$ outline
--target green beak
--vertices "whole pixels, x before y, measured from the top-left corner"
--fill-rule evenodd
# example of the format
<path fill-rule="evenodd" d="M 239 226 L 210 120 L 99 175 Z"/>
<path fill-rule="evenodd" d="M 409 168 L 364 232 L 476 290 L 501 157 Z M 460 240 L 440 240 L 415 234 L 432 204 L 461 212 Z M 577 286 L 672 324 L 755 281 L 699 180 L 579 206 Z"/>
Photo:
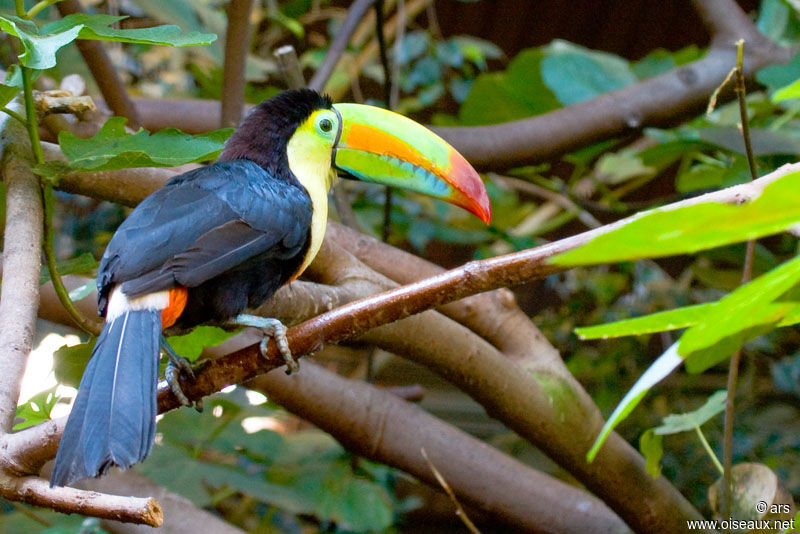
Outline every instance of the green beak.
<path fill-rule="evenodd" d="M 377 107 L 355 104 L 336 104 L 333 109 L 341 116 L 341 130 L 333 151 L 332 164 L 338 169 L 360 180 L 403 188 L 441 199 L 470 211 L 488 224 L 491 219 L 491 207 L 486 190 L 477 172 L 454 148 L 427 128 L 401 115 Z"/>

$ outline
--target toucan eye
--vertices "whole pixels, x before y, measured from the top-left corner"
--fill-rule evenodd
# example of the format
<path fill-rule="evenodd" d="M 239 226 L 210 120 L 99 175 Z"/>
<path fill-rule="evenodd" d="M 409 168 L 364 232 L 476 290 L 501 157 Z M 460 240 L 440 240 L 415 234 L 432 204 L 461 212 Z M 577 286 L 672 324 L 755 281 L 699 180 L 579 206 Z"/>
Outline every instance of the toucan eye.
<path fill-rule="evenodd" d="M 331 120 L 327 118 L 323 118 L 319 123 L 319 127 L 321 131 L 327 133 L 333 130 L 333 124 Z"/>

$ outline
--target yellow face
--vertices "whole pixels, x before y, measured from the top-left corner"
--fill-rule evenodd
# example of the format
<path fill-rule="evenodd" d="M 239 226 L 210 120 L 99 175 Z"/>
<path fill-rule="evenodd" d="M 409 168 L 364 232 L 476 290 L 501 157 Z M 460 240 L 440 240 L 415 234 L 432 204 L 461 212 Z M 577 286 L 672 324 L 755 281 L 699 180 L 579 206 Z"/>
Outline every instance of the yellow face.
<path fill-rule="evenodd" d="M 325 232 L 328 210 L 328 192 L 336 176 L 336 172 L 331 166 L 332 151 L 340 128 L 338 115 L 332 110 L 318 110 L 299 126 L 287 144 L 287 156 L 290 169 L 309 194 L 312 204 L 311 241 L 305 261 L 300 270 L 301 273 L 316 255 L 320 248 Z"/>
<path fill-rule="evenodd" d="M 333 110 L 317 110 L 304 123 L 299 126 L 289 141 L 287 148 L 288 159 L 290 168 L 297 178 L 309 192 L 313 189 L 323 188 L 326 194 L 332 184 L 332 179 L 335 175 L 331 168 L 331 157 L 333 148 L 340 129 L 340 119 Z"/>

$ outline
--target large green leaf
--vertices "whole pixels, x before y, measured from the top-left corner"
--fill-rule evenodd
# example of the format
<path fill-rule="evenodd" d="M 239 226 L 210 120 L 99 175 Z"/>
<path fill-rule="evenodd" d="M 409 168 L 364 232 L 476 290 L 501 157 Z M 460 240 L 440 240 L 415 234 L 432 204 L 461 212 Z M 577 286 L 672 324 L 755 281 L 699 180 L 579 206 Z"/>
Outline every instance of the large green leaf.
<path fill-rule="evenodd" d="M 681 338 L 678 351 L 687 361 L 687 366 L 690 371 L 697 372 L 730 355 L 717 350 L 716 355 L 708 354 L 693 357 L 693 354 L 707 349 L 733 336 L 762 325 L 777 325 L 788 315 L 797 311 L 798 303 L 791 300 L 780 302 L 774 302 L 800 282 L 800 255 L 725 296 L 710 309 L 701 322 L 688 329 Z"/>
<path fill-rule="evenodd" d="M 54 371 L 56 379 L 59 383 L 77 388 L 93 350 L 97 338 L 93 338 L 87 343 L 83 343 L 71 346 L 64 345 L 54 353 Z"/>
<path fill-rule="evenodd" d="M 476 125 L 497 123 L 516 120 L 544 113 L 560 107 L 559 103 L 543 81 L 540 72 L 540 63 L 545 55 L 538 49 L 529 49 L 518 54 L 511 62 L 506 72 L 481 74 L 475 81 L 459 112 L 459 121 L 465 125 Z"/>
<path fill-rule="evenodd" d="M 121 117 L 112 117 L 93 138 L 82 139 L 67 131 L 62 131 L 59 135 L 59 143 L 63 152 L 68 159 L 69 170 L 108 170 L 137 167 L 175 166 L 187 163 L 214 159 L 223 148 L 224 142 L 233 130 L 229 128 L 194 136 L 170 128 L 151 134 L 143 129 L 134 134 L 128 134 L 125 130 L 126 119 Z M 58 166 L 47 164 L 36 169 L 47 175 L 52 175 L 54 170 L 60 170 Z"/>
<path fill-rule="evenodd" d="M 675 208 L 655 209 L 622 221 L 612 230 L 596 237 L 582 246 L 553 257 L 550 261 L 558 265 L 571 266 L 627 261 L 647 257 L 659 257 L 694 252 L 776 233 L 784 230 L 800 222 L 800 171 L 786 175 L 767 186 L 758 197 L 742 205 L 734 205 L 718 203 L 704 203 Z"/>
<path fill-rule="evenodd" d="M 93 40 L 105 40 L 130 43 L 184 46 L 212 43 L 217 37 L 213 34 L 194 32 L 184 33 L 178 26 L 163 26 L 135 29 L 118 29 L 110 27 L 111 24 L 125 18 L 101 14 L 93 15 L 80 13 L 71 15 L 47 24 L 40 28 L 34 22 L 13 16 L 0 16 L 0 29 L 19 38 L 22 43 L 23 52 L 20 56 L 20 62 L 27 67 L 41 70 L 53 67 L 56 63 L 56 52 L 62 47 L 78 38 Z"/>
<path fill-rule="evenodd" d="M 545 84 L 555 95 L 562 105 L 570 105 L 590 100 L 602 94 L 613 91 L 638 82 L 638 78 L 631 70 L 627 61 L 615 55 L 593 51 L 565 41 L 556 40 L 546 48 L 546 56 L 541 62 L 541 76 Z"/>

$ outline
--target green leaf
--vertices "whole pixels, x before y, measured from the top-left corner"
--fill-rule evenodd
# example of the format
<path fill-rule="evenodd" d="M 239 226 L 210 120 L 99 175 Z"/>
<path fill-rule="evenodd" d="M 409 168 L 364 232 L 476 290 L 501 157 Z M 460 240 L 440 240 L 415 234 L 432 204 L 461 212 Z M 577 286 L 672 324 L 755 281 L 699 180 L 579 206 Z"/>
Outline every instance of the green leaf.
<path fill-rule="evenodd" d="M 717 362 L 717 358 L 707 354 L 700 356 L 693 354 L 711 347 L 733 336 L 764 325 L 777 325 L 789 314 L 797 313 L 798 303 L 791 301 L 773 302 L 800 283 L 800 255 L 737 289 L 724 297 L 711 308 L 702 321 L 688 329 L 680 339 L 679 353 L 687 359 L 687 368 L 692 372 L 698 372 Z M 754 331 L 742 338 L 741 343 L 753 337 Z M 721 355 L 723 359 L 730 353 Z M 724 351 L 713 351 L 720 354 Z M 729 339 L 728 344 L 734 341 Z"/>
<path fill-rule="evenodd" d="M 656 49 L 640 60 L 631 65 L 631 69 L 640 80 L 648 79 L 665 73 L 677 67 L 698 59 L 700 56 L 700 49 L 695 45 L 690 45 L 680 50 L 673 52 L 663 49 Z"/>
<path fill-rule="evenodd" d="M 205 347 L 215 346 L 225 341 L 237 333 L 236 331 L 230 332 L 214 326 L 198 326 L 188 334 L 177 336 L 171 336 L 166 339 L 169 345 L 180 355 L 185 357 L 191 361 L 196 360 L 200 355 Z"/>
<path fill-rule="evenodd" d="M 646 472 L 655 479 L 661 474 L 660 460 L 663 456 L 663 437 L 655 433 L 652 428 L 641 435 L 639 445 L 639 450 L 646 460 Z"/>
<path fill-rule="evenodd" d="M 554 264 L 567 266 L 584 265 L 627 261 L 647 257 L 659 257 L 693 252 L 768 235 L 785 230 L 800 221 L 800 171 L 782 177 L 766 187 L 758 197 L 742 205 L 733 205 L 718 203 L 705 203 L 670 209 L 657 208 L 621 221 L 617 227 L 609 232 L 599 235 L 584 245 L 551 258 Z"/>
<path fill-rule="evenodd" d="M 787 64 L 773 65 L 769 66 L 762 69 L 755 75 L 758 82 L 766 86 L 772 92 L 787 85 L 800 78 L 800 53 L 797 53 Z"/>
<path fill-rule="evenodd" d="M 645 176 L 653 176 L 656 172 L 655 168 L 646 166 L 638 155 L 632 151 L 623 149 L 616 153 L 610 152 L 602 155 L 595 166 L 595 175 L 604 183 L 613 185 L 619 184 L 632 179 Z"/>
<path fill-rule="evenodd" d="M 161 26 L 137 29 L 113 29 L 109 25 L 124 18 L 106 15 L 91 15 L 82 13 L 70 15 L 39 28 L 34 22 L 10 15 L 0 16 L 0 29 L 9 34 L 18 37 L 22 44 L 23 51 L 19 58 L 22 65 L 34 69 L 43 70 L 56 66 L 56 53 L 59 49 L 77 39 L 104 40 L 131 43 L 182 46 L 211 43 L 216 39 L 215 35 L 195 32 L 185 33 L 177 26 Z"/>
<path fill-rule="evenodd" d="M 32 69 L 44 70 L 56 65 L 56 53 L 59 49 L 75 40 L 79 35 L 81 27 L 67 27 L 58 32 L 41 32 L 35 23 L 12 16 L 0 16 L 0 30 L 17 37 L 21 40 L 23 50 L 19 58 L 21 64 Z"/>
<path fill-rule="evenodd" d="M 75 288 L 68 293 L 69 298 L 74 302 L 81 300 L 89 295 L 96 290 L 96 280 L 91 280 L 86 283 Z"/>
<path fill-rule="evenodd" d="M 541 75 L 545 84 L 555 95 L 561 104 L 566 106 L 590 100 L 602 94 L 610 92 L 638 82 L 637 78 L 631 71 L 627 61 L 615 55 L 593 51 L 565 41 L 557 40 L 546 48 L 546 56 L 541 62 Z"/>
<path fill-rule="evenodd" d="M 79 39 L 102 40 L 138 44 L 150 44 L 176 46 L 206 45 L 215 41 L 217 36 L 210 33 L 202 33 L 194 31 L 184 32 L 179 26 L 167 25 L 133 29 L 119 29 L 109 26 L 128 17 L 123 17 L 100 14 L 87 14 L 81 13 L 71 15 L 45 25 L 40 31 L 44 34 L 50 34 L 68 31 L 77 26 L 80 30 Z"/>
<path fill-rule="evenodd" d="M 0 84 L 0 107 L 5 107 L 8 103 L 12 101 L 20 91 L 20 88 L 15 86 Z"/>
<path fill-rule="evenodd" d="M 575 328 L 575 333 L 583 340 L 604 339 L 635 335 L 640 335 L 685 328 L 700 322 L 717 303 L 708 303 L 689 306 L 648 315 L 595 326 Z"/>
<path fill-rule="evenodd" d="M 82 139 L 67 131 L 62 131 L 59 135 L 59 143 L 63 152 L 69 161 L 69 165 L 72 170 L 112 170 L 125 168 L 171 166 L 214 159 L 222 149 L 225 141 L 232 132 L 231 127 L 195 136 L 183 133 L 176 129 L 168 128 L 152 134 L 142 129 L 135 134 L 128 134 L 125 130 L 126 119 L 121 117 L 111 117 L 96 135 L 87 139 Z M 37 167 L 37 171 L 47 172 L 50 167 Z"/>
<path fill-rule="evenodd" d="M 800 98 L 800 79 L 798 79 L 788 85 L 781 88 L 771 95 L 771 100 L 776 103 L 782 101 L 796 98 Z"/>
<path fill-rule="evenodd" d="M 56 267 L 60 275 L 91 273 L 100 263 L 95 259 L 91 253 L 86 252 L 77 257 L 57 262 Z M 50 281 L 50 274 L 46 265 L 42 265 L 40 275 L 40 285 L 44 284 Z"/>
<path fill-rule="evenodd" d="M 50 419 L 50 415 L 53 407 L 57 403 L 58 399 L 55 394 L 56 386 L 35 395 L 24 404 L 17 407 L 16 416 L 24 420 L 14 425 L 13 430 L 21 430 L 33 426 Z"/>
<path fill-rule="evenodd" d="M 64 345 L 55 352 L 53 356 L 54 360 L 54 372 L 57 381 L 62 384 L 77 388 L 96 342 L 96 338 L 92 338 L 88 343 L 84 343 L 71 346 Z"/>
<path fill-rule="evenodd" d="M 701 426 L 708 421 L 724 410 L 727 397 L 727 391 L 723 390 L 719 390 L 710 396 L 700 408 L 691 412 L 680 414 L 671 414 L 663 418 L 663 424 L 654 429 L 655 434 L 660 435 L 668 435 L 688 431 Z"/>
<path fill-rule="evenodd" d="M 587 461 L 592 462 L 607 437 L 618 424 L 627 417 L 651 388 L 678 367 L 683 360 L 677 352 L 678 343 L 675 343 L 656 360 L 642 375 L 625 395 L 606 422 L 587 455 Z"/>
<path fill-rule="evenodd" d="M 560 107 L 559 102 L 543 82 L 540 72 L 540 64 L 544 55 L 540 49 L 529 49 L 518 54 L 511 62 L 506 73 L 482 73 L 475 81 L 467 97 L 459 111 L 459 119 L 463 125 L 491 124 L 515 120 L 544 113 Z"/>
<path fill-rule="evenodd" d="M 752 149 L 755 156 L 761 156 L 787 154 L 800 154 L 800 139 L 785 132 L 759 128 L 751 128 L 750 132 Z M 741 131 L 734 127 L 722 127 L 718 128 L 702 128 L 695 131 L 701 140 L 741 155 L 746 154 Z"/>

